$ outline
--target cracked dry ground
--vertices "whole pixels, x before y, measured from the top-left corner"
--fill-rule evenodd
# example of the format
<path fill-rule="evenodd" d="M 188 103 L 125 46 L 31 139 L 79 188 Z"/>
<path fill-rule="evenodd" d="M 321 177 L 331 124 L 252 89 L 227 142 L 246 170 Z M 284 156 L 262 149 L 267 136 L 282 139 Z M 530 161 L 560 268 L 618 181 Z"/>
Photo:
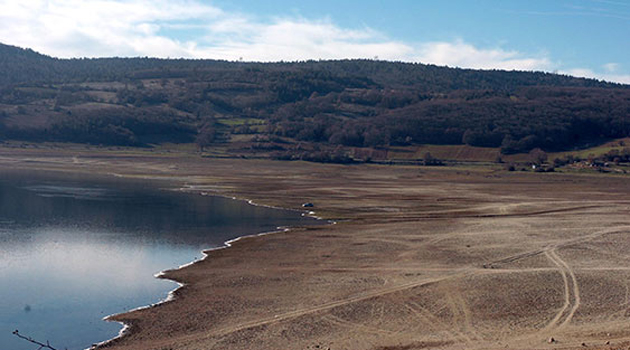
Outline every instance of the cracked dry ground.
<path fill-rule="evenodd" d="M 135 176 L 164 176 L 226 195 L 234 195 L 264 204 L 298 208 L 303 201 L 315 202 L 317 214 L 341 220 L 335 225 L 293 229 L 289 232 L 241 240 L 228 249 L 213 251 L 206 260 L 181 270 L 169 272 L 167 276 L 188 284 L 177 292 L 177 301 L 116 317 L 133 324 L 131 334 L 108 345 L 112 349 L 436 349 L 515 349 L 580 348 L 605 345 L 627 348 L 630 337 L 630 182 L 627 178 L 549 174 L 523 174 L 455 169 L 423 169 L 409 167 L 343 166 L 236 160 L 161 159 L 153 156 L 114 161 L 93 156 L 91 165 L 75 165 L 75 171 L 115 172 Z M 42 158 L 30 163 L 13 165 L 53 169 L 67 168 L 63 156 L 53 160 Z"/>

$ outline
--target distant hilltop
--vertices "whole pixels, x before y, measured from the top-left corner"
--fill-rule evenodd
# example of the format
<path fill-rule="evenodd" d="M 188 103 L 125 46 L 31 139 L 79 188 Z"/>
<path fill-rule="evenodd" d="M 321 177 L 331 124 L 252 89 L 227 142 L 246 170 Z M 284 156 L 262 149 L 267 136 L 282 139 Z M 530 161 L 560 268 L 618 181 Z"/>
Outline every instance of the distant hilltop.
<path fill-rule="evenodd" d="M 630 136 L 630 86 L 541 72 L 460 69 L 421 64 L 367 60 L 348 60 L 263 63 L 176 59 L 134 58 L 60 59 L 0 43 L 0 137 L 5 140 L 51 141 L 140 146 L 168 142 L 183 143 L 196 141 L 203 147 L 218 143 L 276 141 L 287 144 L 307 143 L 346 147 L 386 147 L 419 144 L 466 144 L 485 147 L 501 147 L 503 153 L 526 152 L 536 147 L 548 150 L 568 149 L 588 142 Z"/>
<path fill-rule="evenodd" d="M 33 82 L 56 82 L 121 79 L 127 77 L 169 77 L 165 70 L 176 71 L 182 76 L 193 71 L 208 73 L 229 69 L 246 68 L 254 68 L 269 72 L 292 70 L 301 70 L 324 71 L 338 75 L 350 74 L 367 78 L 386 86 L 409 86 L 429 92 L 445 92 L 464 89 L 511 89 L 524 86 L 603 87 L 623 86 L 619 84 L 602 82 L 594 79 L 583 78 L 540 72 L 462 69 L 423 64 L 369 60 L 339 60 L 267 63 L 245 62 L 233 62 L 222 60 L 198 59 L 168 59 L 141 57 L 129 58 L 86 58 L 60 59 L 38 53 L 30 49 L 25 49 L 0 43 L 0 69 L 4 74 L 0 78 L 0 85 Z"/>

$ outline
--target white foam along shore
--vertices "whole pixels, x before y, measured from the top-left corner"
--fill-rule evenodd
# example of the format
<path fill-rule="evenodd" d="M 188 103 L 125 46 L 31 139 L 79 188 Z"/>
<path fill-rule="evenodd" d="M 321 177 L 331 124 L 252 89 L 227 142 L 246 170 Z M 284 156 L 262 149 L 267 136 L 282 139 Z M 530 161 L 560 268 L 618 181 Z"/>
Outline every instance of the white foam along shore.
<path fill-rule="evenodd" d="M 116 337 L 94 344 L 85 350 L 91 350 L 107 344 L 123 337 L 129 332 L 130 326 L 122 322 L 110 320 L 117 315 L 150 308 L 175 300 L 175 293 L 186 284 L 184 284 L 164 277 L 167 272 L 179 270 L 205 260 L 211 252 L 231 247 L 233 243 L 246 238 L 262 236 L 290 231 L 290 227 L 279 226 L 276 230 L 254 234 L 241 236 L 229 240 L 225 242 L 220 246 L 203 250 L 201 258 L 179 266 L 176 268 L 163 270 L 155 274 L 154 277 L 163 279 L 177 284 L 177 287 L 169 292 L 166 298 L 155 303 L 138 307 L 121 313 L 106 316 L 102 319 L 109 322 L 116 322 L 123 326 Z M 251 200 L 228 196 L 223 196 L 217 193 L 212 193 L 201 190 L 202 186 L 187 185 L 176 190 L 195 193 L 204 196 L 215 196 L 227 198 L 234 200 L 243 200 L 250 205 L 280 210 L 296 211 L 301 212 L 301 210 L 284 208 L 266 205 L 258 204 Z M 301 215 L 311 217 L 317 220 L 323 220 L 323 218 L 316 216 L 314 211 L 305 211 Z M 336 224 L 336 221 L 328 221 L 329 224 Z"/>

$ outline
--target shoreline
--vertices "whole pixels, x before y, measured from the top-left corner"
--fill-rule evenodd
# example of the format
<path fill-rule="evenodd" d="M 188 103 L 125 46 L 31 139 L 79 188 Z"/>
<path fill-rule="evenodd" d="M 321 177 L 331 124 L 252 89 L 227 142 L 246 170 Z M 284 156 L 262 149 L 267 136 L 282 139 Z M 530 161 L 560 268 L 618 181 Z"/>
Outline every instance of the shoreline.
<path fill-rule="evenodd" d="M 203 261 L 214 251 L 230 248 L 234 243 L 248 238 L 265 236 L 280 233 L 289 233 L 293 227 L 278 226 L 275 230 L 241 236 L 225 241 L 221 246 L 205 249 L 201 251 L 202 257 L 174 268 L 165 269 L 153 275 L 153 278 L 171 281 L 178 286 L 168 292 L 166 298 L 155 303 L 141 306 L 103 317 L 102 321 L 119 323 L 122 327 L 115 337 L 94 344 L 83 350 L 93 350 L 107 346 L 112 343 L 125 337 L 131 329 L 132 325 L 111 319 L 118 316 L 133 312 L 151 308 L 176 300 L 175 292 L 187 285 L 166 276 L 168 273 L 182 269 Z M 258 204 L 251 200 L 211 193 L 190 186 L 163 190 L 181 191 L 193 195 L 210 196 L 214 196 L 247 203 L 249 205 L 277 210 L 301 212 L 302 216 L 308 216 L 316 220 L 326 220 L 316 216 L 314 211 L 309 211 Z M 111 174 L 111 176 L 128 179 L 125 175 L 119 174 Z M 327 219 L 329 225 L 333 225 L 337 223 Z M 165 182 L 169 180 L 159 179 Z"/>

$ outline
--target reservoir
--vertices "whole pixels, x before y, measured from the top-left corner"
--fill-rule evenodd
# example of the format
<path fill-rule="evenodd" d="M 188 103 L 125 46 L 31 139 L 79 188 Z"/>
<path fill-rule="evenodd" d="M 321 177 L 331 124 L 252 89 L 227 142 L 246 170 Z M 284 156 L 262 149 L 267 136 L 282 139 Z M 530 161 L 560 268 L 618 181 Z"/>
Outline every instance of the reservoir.
<path fill-rule="evenodd" d="M 37 347 L 12 335 L 14 330 L 59 349 L 79 350 L 116 336 L 121 328 L 121 324 L 102 321 L 103 317 L 163 300 L 178 285 L 172 281 L 156 279 L 154 275 L 162 270 L 171 269 L 201 258 L 203 250 L 222 246 L 225 241 L 241 236 L 276 230 L 280 226 L 294 226 L 314 224 L 314 219 L 303 217 L 300 212 L 273 209 L 250 205 L 243 201 L 179 191 L 169 182 L 76 175 L 63 173 L 8 170 L 0 170 L 0 349 L 29 350 Z"/>

